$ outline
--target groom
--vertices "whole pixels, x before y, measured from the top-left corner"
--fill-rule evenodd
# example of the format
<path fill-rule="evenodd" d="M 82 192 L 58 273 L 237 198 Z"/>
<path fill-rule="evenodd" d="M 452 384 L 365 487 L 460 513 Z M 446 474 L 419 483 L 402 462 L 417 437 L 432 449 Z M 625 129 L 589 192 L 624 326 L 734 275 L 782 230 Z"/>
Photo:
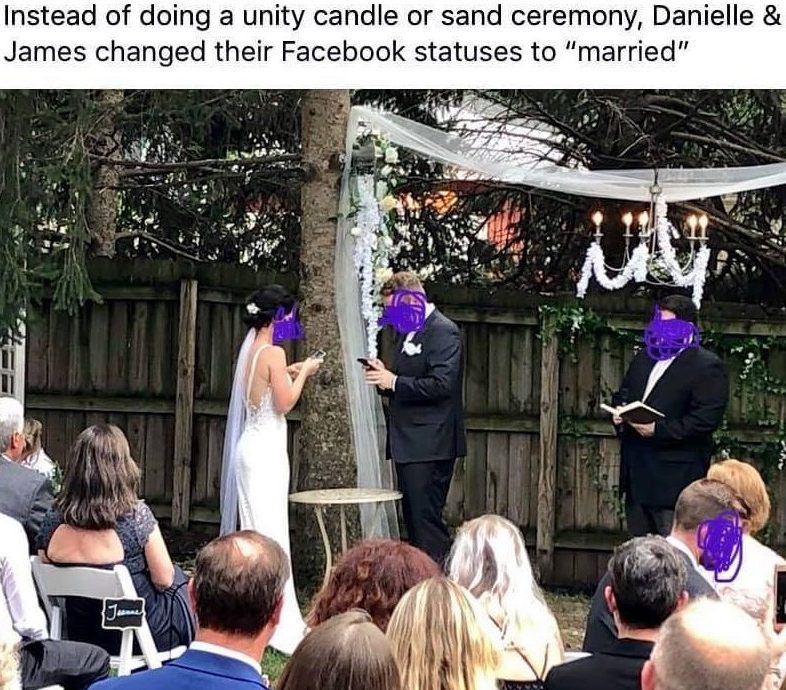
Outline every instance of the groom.
<path fill-rule="evenodd" d="M 444 562 L 450 547 L 450 537 L 442 516 L 456 458 L 467 454 L 463 414 L 462 389 L 462 343 L 458 327 L 437 310 L 432 303 L 426 302 L 425 321 L 420 330 L 403 334 L 397 339 L 391 371 L 379 360 L 372 360 L 366 374 L 367 383 L 376 385 L 389 400 L 387 455 L 395 461 L 399 488 L 403 495 L 403 512 L 410 543 L 426 552 L 440 565 Z M 395 274 L 382 286 L 381 293 L 386 307 L 390 306 L 395 291 L 403 290 L 422 294 L 425 301 L 425 292 L 417 276 L 409 271 Z"/>

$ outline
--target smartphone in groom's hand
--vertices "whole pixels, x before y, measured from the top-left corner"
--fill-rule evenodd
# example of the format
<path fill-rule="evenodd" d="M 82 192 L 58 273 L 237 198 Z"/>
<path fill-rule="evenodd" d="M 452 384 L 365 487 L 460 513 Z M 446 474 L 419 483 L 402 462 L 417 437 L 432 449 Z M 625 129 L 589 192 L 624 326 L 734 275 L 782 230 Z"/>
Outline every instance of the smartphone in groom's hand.
<path fill-rule="evenodd" d="M 368 369 L 372 369 L 372 367 L 368 359 L 366 358 L 357 358 L 357 360 L 364 368 Z"/>

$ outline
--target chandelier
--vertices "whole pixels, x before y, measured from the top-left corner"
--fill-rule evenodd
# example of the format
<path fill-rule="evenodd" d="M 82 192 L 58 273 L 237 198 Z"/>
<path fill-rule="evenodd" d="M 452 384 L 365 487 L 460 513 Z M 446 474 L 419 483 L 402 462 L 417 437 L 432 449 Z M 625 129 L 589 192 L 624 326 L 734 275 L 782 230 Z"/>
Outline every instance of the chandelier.
<path fill-rule="evenodd" d="M 599 210 L 592 213 L 591 220 L 595 229 L 593 241 L 588 248 L 581 275 L 577 285 L 577 297 L 584 298 L 593 274 L 599 285 L 608 290 L 619 290 L 631 282 L 692 289 L 692 298 L 698 309 L 701 303 L 705 278 L 710 256 L 708 241 L 709 220 L 706 214 L 687 216 L 683 234 L 667 218 L 667 205 L 662 196 L 662 190 L 658 184 L 656 171 L 654 184 L 650 188 L 650 208 L 639 213 L 634 221 L 634 213 L 628 210 L 623 213 L 621 219 L 624 230 L 624 257 L 620 266 L 612 266 L 607 262 L 602 245 L 603 238 L 604 214 Z M 687 239 L 687 250 L 678 254 L 672 240 Z"/>

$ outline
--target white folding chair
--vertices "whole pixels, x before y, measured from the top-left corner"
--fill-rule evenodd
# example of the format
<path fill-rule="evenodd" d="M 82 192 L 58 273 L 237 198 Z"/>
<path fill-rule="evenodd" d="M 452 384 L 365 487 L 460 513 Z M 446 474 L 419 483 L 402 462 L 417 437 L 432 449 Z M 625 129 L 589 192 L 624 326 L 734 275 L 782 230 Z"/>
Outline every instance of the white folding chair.
<path fill-rule="evenodd" d="M 95 600 L 109 598 L 138 599 L 130 574 L 125 566 L 117 565 L 112 569 L 70 566 L 60 567 L 45 563 L 37 556 L 31 557 L 32 571 L 50 623 L 50 637 L 54 640 L 62 639 L 62 597 L 80 597 Z M 163 652 L 157 650 L 147 622 L 143 616 L 141 628 L 122 630 L 120 655 L 111 657 L 111 666 L 116 669 L 118 676 L 128 675 L 134 670 L 145 667 L 152 669 L 161 667 L 162 663 L 179 657 L 186 649 L 182 646 Z M 133 656 L 133 643 L 135 637 L 142 653 L 137 656 Z"/>

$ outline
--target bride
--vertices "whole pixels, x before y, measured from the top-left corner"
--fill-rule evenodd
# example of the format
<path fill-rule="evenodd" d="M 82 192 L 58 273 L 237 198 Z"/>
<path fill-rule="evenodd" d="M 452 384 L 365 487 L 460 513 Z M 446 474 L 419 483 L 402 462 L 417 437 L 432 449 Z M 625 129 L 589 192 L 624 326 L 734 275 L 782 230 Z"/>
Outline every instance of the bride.
<path fill-rule="evenodd" d="M 239 515 L 240 529 L 250 529 L 274 538 L 290 556 L 288 502 L 290 469 L 287 448 L 287 424 L 285 416 L 298 402 L 306 380 L 318 370 L 322 360 L 312 358 L 287 366 L 285 351 L 277 344 L 285 339 L 301 337 L 294 297 L 282 286 L 270 285 L 255 293 L 245 305 L 244 320 L 249 329 L 240 351 L 235 373 L 225 437 L 221 480 L 221 534 L 236 531 Z M 297 602 L 291 571 L 286 585 L 280 623 L 271 641 L 271 646 L 286 654 L 291 654 L 304 635 L 306 627 Z"/>

